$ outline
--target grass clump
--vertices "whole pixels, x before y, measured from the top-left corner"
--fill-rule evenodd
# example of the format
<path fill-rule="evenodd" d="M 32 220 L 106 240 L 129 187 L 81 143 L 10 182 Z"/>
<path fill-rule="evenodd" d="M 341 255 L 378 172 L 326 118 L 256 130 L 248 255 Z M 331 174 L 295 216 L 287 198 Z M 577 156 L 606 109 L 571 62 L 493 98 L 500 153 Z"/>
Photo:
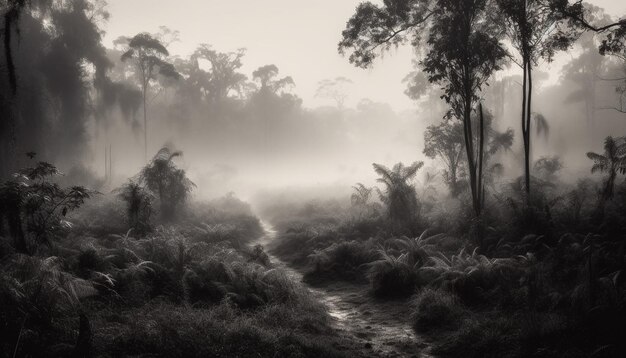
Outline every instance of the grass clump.
<path fill-rule="evenodd" d="M 459 325 L 460 321 L 468 313 L 461 303 L 459 298 L 454 294 L 442 289 L 424 288 L 412 298 L 412 305 L 414 309 L 412 316 L 414 328 L 419 332 L 427 333 L 441 329 L 450 329 Z"/>

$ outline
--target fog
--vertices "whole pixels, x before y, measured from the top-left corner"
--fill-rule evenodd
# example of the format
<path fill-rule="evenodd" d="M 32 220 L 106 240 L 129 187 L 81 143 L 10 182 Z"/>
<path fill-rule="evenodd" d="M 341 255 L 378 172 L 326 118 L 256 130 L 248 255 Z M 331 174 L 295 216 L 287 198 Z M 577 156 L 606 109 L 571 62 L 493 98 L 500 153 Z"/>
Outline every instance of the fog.
<path fill-rule="evenodd" d="M 626 1 L 620 0 L 269 0 L 0 0 L 0 331 L 0 356 L 27 357 L 407 357 L 626 357 Z"/>
<path fill-rule="evenodd" d="M 423 83 L 418 88 L 426 95 L 416 96 L 409 87 L 420 71 L 413 66 L 414 51 L 407 45 L 393 48 L 366 70 L 354 67 L 336 49 L 344 26 L 358 1 L 316 3 L 304 7 L 291 2 L 279 1 L 228 4 L 208 2 L 165 2 L 156 6 L 147 1 L 98 1 L 87 5 L 84 18 L 79 9 L 20 17 L 21 34 L 15 54 L 21 93 L 17 103 L 20 118 L 14 151 L 17 161 L 6 167 L 15 167 L 25 160 L 20 153 L 31 151 L 39 153 L 39 158 L 56 162 L 65 173 L 80 167 L 111 189 L 133 175 L 164 145 L 185 153 L 178 161 L 198 187 L 194 194 L 200 199 L 218 196 L 232 191 L 247 199 L 260 190 L 298 187 L 347 194 L 356 182 L 374 184 L 376 176 L 370 164 L 424 161 L 426 169 L 420 175 L 438 174 L 443 168 L 440 159 L 424 156 L 424 132 L 428 126 L 440 123 L 447 109 L 436 84 Z M 544 156 L 559 156 L 564 165 L 562 176 L 570 181 L 589 173 L 586 151 L 600 151 L 604 137 L 626 129 L 624 114 L 609 108 L 619 105 L 618 83 L 599 79 L 623 77 L 623 66 L 617 58 L 598 54 L 599 35 L 584 34 L 568 51 L 557 54 L 553 62 L 539 61 L 536 71 L 534 112 L 544 116 L 550 128 L 548 135 L 535 135 L 531 156 L 534 161 Z M 498 155 L 507 179 L 519 177 L 523 154 L 519 123 L 521 88 L 520 68 L 512 62 L 494 76 L 482 94 L 487 110 L 495 114 L 494 128 L 502 131 L 511 128 L 514 132 L 514 145 Z M 165 45 L 170 53 L 164 57 L 181 75 L 177 80 L 159 74 L 147 88 L 147 154 L 144 150 L 144 127 L 139 76 L 131 61 L 121 61 L 130 37 L 141 32 L 151 33 Z M 596 1 L 608 17 L 617 17 L 625 6 L 618 1 Z M 80 43 L 69 38 L 75 32 L 93 31 L 91 43 Z M 62 51 L 45 51 L 42 58 L 37 55 L 46 42 L 65 44 Z M 52 24 L 54 30 L 47 34 L 39 21 Z M 73 61 L 65 71 L 58 66 L 67 59 Z M 582 74 L 590 64 L 595 66 L 592 75 Z M 583 91 L 593 83 L 593 98 Z M 265 73 L 255 77 L 254 73 L 265 66 Z"/>

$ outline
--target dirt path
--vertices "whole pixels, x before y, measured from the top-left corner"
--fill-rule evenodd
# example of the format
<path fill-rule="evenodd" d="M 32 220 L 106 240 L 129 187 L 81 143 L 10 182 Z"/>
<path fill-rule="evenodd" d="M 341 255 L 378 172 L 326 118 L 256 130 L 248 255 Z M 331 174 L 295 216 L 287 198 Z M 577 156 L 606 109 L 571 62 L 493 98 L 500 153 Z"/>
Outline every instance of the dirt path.
<path fill-rule="evenodd" d="M 372 298 L 365 286 L 347 283 L 343 283 L 320 287 L 307 287 L 327 308 L 329 313 L 335 320 L 336 328 L 350 339 L 361 344 L 361 348 L 357 355 L 367 357 L 415 357 L 426 358 L 430 357 L 427 344 L 416 335 L 411 327 L 406 301 L 378 301 Z M 302 282 L 302 273 L 288 266 L 277 257 L 268 253 L 273 264 L 284 269 L 295 281 Z M 278 235 L 271 225 L 261 222 L 266 234 L 256 242 L 265 247 Z"/>

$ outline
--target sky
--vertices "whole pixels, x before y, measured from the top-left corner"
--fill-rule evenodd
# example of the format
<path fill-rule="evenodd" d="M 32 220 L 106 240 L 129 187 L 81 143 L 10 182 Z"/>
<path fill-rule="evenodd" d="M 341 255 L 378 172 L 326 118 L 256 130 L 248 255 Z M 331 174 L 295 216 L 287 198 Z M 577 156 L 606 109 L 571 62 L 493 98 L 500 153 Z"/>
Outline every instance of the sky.
<path fill-rule="evenodd" d="M 205 43 L 222 52 L 234 51 L 239 48 L 247 48 L 243 71 L 249 76 L 258 67 L 268 64 L 276 64 L 283 76 L 291 75 L 297 85 L 294 90 L 304 101 L 304 105 L 308 107 L 329 104 L 328 100 L 314 97 L 319 81 L 340 76 L 349 77 L 353 82 L 346 104 L 353 105 L 363 98 L 390 104 L 396 110 L 410 109 L 413 105 L 410 99 L 403 94 L 405 87 L 401 80 L 412 70 L 412 50 L 407 46 L 393 50 L 377 61 L 371 69 L 356 68 L 337 52 L 337 44 L 347 21 L 362 0 L 262 0 L 108 0 L 111 17 L 105 28 L 105 43 L 111 47 L 114 39 L 120 36 L 131 36 L 140 32 L 156 33 L 161 25 L 180 32 L 180 41 L 170 45 L 170 53 L 184 57 L 192 53 L 198 44 Z M 618 17 L 626 15 L 626 0 L 589 0 L 592 4 L 605 8 L 608 14 Z M 559 61 L 543 69 L 556 74 L 559 66 Z"/>

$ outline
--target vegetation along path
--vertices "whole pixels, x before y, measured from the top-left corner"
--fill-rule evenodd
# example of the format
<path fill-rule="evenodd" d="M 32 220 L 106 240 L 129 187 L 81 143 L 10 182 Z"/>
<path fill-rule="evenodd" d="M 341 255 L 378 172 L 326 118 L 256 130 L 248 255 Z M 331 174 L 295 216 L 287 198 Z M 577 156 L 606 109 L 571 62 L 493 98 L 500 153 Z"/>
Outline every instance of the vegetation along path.
<path fill-rule="evenodd" d="M 309 291 L 326 306 L 329 313 L 335 320 L 336 328 L 350 340 L 362 343 L 358 355 L 368 357 L 430 357 L 427 343 L 421 337 L 417 336 L 411 326 L 407 301 L 380 302 L 371 297 L 366 286 L 344 282 L 321 287 L 308 286 Z M 277 267 L 284 269 L 291 278 L 298 282 L 303 282 L 302 273 L 286 264 L 281 259 L 266 251 L 271 261 Z M 261 222 L 265 233 L 257 242 L 265 248 L 276 238 L 277 232 L 268 222 Z"/>

